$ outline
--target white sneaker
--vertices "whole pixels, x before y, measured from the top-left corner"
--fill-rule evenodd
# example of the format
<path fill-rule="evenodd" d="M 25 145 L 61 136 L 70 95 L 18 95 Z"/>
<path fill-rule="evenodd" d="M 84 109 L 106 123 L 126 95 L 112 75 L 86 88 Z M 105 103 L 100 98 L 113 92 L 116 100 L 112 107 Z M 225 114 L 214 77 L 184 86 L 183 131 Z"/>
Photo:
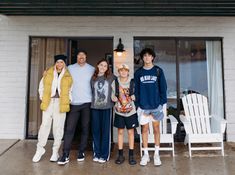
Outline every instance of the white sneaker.
<path fill-rule="evenodd" d="M 160 166 L 161 164 L 160 156 L 158 155 L 154 155 L 154 165 L 156 166 Z"/>
<path fill-rule="evenodd" d="M 140 165 L 145 166 L 146 166 L 149 161 L 150 163 L 150 160 L 149 155 L 145 154 L 144 154 L 141 159 L 140 164 Z"/>
<path fill-rule="evenodd" d="M 105 163 L 107 161 L 105 159 L 101 158 L 97 161 L 100 163 Z"/>
<path fill-rule="evenodd" d="M 57 153 L 53 153 L 50 159 L 51 162 L 57 162 L 59 157 L 59 154 Z"/>
<path fill-rule="evenodd" d="M 99 158 L 95 157 L 93 159 L 94 162 L 99 162 Z"/>
<path fill-rule="evenodd" d="M 36 163 L 39 162 L 42 156 L 45 152 L 45 149 L 39 149 L 41 150 L 37 150 L 32 160 L 35 164 Z"/>

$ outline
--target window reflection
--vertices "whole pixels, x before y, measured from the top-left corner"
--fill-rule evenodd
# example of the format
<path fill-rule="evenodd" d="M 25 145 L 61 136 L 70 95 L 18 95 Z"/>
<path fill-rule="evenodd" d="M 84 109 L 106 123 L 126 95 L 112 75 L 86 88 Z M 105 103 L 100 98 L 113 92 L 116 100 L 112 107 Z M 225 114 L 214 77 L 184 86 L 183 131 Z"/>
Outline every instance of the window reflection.
<path fill-rule="evenodd" d="M 187 93 L 194 92 L 202 94 L 206 96 L 208 96 L 208 88 L 207 71 L 206 50 L 206 46 L 205 41 L 201 40 L 189 41 L 188 40 L 184 41 L 180 40 L 178 46 L 178 52 L 179 64 L 180 86 L 180 96 L 181 96 Z"/>
<path fill-rule="evenodd" d="M 221 102 L 223 103 L 222 69 L 221 40 L 216 40 L 192 39 L 169 38 L 164 39 L 160 38 L 146 38 L 136 37 L 134 40 L 134 64 L 135 70 L 142 66 L 142 62 L 140 59 L 139 54 L 144 47 L 152 48 L 156 53 L 157 57 L 154 63 L 162 68 L 163 68 L 166 78 L 168 86 L 167 94 L 168 102 L 167 106 L 168 114 L 173 115 L 179 122 L 179 114 L 184 112 L 181 99 L 185 95 L 191 93 L 199 93 L 208 97 L 209 101 L 210 113 L 220 118 L 224 118 L 223 114 L 224 112 L 223 106 Z M 177 128 L 176 141 L 183 141 L 184 137 L 183 125 L 179 124 Z"/>
<path fill-rule="evenodd" d="M 177 100 L 176 81 L 176 58 L 175 41 L 173 40 L 160 40 L 148 39 L 150 40 L 142 39 L 137 39 L 135 40 L 134 41 L 134 66 L 135 70 L 142 66 L 143 64 L 142 60 L 140 58 L 139 54 L 143 48 L 150 48 L 154 50 L 156 54 L 156 59 L 154 60 L 154 64 L 160 66 L 164 71 L 167 82 L 168 87 L 167 91 L 168 103 L 168 109 L 171 105 L 171 107 L 177 108 L 177 103 L 176 98 Z"/>

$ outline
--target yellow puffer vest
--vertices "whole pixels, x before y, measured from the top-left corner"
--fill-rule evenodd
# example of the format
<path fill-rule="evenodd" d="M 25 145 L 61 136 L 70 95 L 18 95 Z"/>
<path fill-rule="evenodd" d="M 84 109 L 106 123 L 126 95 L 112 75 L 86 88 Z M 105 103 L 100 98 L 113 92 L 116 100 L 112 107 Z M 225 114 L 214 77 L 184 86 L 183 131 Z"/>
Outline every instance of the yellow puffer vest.
<path fill-rule="evenodd" d="M 72 85 L 72 78 L 68 70 L 66 69 L 64 74 L 61 80 L 60 87 L 61 90 L 60 95 L 60 111 L 61 113 L 70 111 L 70 105 L 69 92 Z M 45 111 L 48 107 L 50 103 L 51 99 L 51 88 L 54 76 L 54 66 L 50 68 L 49 69 L 44 76 L 43 83 L 44 87 L 42 101 L 40 106 L 41 110 Z"/>

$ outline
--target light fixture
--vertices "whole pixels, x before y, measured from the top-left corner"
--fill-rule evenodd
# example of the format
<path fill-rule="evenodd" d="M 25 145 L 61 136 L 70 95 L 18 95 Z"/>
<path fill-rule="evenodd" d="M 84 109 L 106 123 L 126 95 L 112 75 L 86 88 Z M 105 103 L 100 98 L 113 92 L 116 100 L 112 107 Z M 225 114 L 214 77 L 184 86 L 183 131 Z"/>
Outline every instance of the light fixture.
<path fill-rule="evenodd" d="M 121 38 L 119 38 L 119 42 L 116 49 L 114 50 L 117 54 L 118 56 L 122 56 L 122 53 L 125 52 L 124 47 L 124 45 L 122 43 Z"/>

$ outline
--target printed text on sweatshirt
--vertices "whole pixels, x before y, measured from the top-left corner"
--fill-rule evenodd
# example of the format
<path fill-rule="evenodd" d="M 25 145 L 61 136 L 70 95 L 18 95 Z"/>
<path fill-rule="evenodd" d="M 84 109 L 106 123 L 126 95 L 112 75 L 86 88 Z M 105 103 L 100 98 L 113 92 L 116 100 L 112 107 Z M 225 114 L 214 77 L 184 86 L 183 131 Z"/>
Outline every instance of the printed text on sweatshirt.
<path fill-rule="evenodd" d="M 154 66 L 154 67 L 150 69 L 146 69 L 142 67 L 138 69 L 135 73 L 134 77 L 135 81 L 135 89 L 136 105 L 137 107 L 141 107 L 141 109 L 155 109 L 160 105 L 164 105 L 167 101 L 167 85 L 163 70 L 159 67 L 158 66 Z M 159 69 L 159 73 L 158 75 L 158 71 Z"/>

